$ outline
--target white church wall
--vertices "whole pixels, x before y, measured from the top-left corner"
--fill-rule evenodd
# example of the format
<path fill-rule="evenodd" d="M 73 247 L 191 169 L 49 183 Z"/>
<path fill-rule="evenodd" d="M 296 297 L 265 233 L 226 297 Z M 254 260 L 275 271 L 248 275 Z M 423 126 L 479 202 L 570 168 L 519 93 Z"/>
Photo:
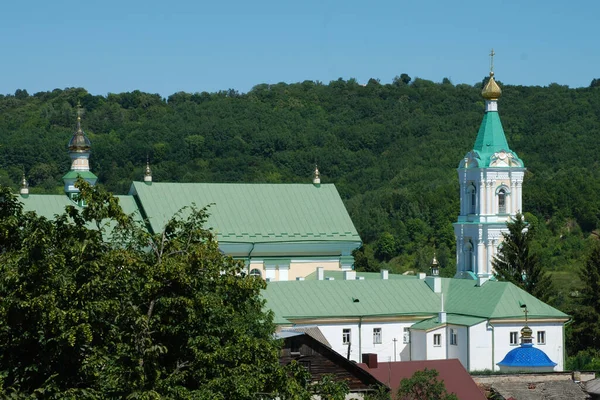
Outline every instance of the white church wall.
<path fill-rule="evenodd" d="M 448 343 L 447 330 L 445 326 L 427 332 L 426 338 L 427 354 L 427 360 L 447 359 L 447 347 Z M 439 342 L 436 338 L 436 335 L 439 335 Z"/>
<path fill-rule="evenodd" d="M 464 364 L 468 371 L 482 371 L 487 369 L 491 370 L 493 365 L 492 358 L 492 337 L 493 333 L 492 328 L 486 321 L 469 327 L 469 359 L 468 366 Z"/>
<path fill-rule="evenodd" d="M 551 360 L 557 364 L 554 370 L 559 371 L 564 370 L 563 355 L 564 351 L 563 334 L 562 324 L 557 322 L 549 322 L 537 323 L 533 320 L 529 320 L 528 326 L 533 330 L 533 345 L 546 353 Z M 508 352 L 520 345 L 520 332 L 523 327 L 523 322 L 518 323 L 494 323 L 495 338 L 494 339 L 495 363 L 500 362 Z M 511 332 L 517 332 L 517 344 L 511 344 L 510 341 Z M 544 332 L 545 344 L 538 343 L 538 332 Z M 499 370 L 497 364 L 494 369 Z"/>
<path fill-rule="evenodd" d="M 348 345 L 343 343 L 344 335 L 344 330 L 348 329 L 350 333 L 350 359 L 354 361 L 361 362 L 360 355 L 367 353 L 375 353 L 380 361 L 406 361 L 410 359 L 410 343 L 404 340 L 404 328 L 410 327 L 415 321 L 364 321 L 360 323 L 361 327 L 359 337 L 359 321 L 346 323 L 319 324 L 317 325 L 334 350 L 344 356 L 348 355 Z M 379 329 L 380 335 L 375 334 L 374 329 Z M 382 339 L 378 342 L 378 336 Z"/>
<path fill-rule="evenodd" d="M 427 360 L 427 332 L 418 330 L 411 330 L 411 344 L 410 342 L 411 349 L 411 360 Z"/>
<path fill-rule="evenodd" d="M 466 369 L 468 365 L 467 363 L 468 351 L 468 328 L 463 326 L 454 325 L 450 325 L 447 327 L 448 341 L 448 345 L 447 358 L 451 359 L 453 358 L 458 359 Z M 455 333 L 456 343 L 457 344 L 453 344 L 452 337 L 453 332 Z"/>

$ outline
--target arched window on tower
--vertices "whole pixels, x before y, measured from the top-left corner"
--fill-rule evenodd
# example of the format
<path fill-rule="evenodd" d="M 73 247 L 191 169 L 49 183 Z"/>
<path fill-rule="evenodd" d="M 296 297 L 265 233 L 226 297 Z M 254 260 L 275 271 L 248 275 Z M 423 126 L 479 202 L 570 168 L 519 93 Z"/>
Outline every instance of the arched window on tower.
<path fill-rule="evenodd" d="M 473 271 L 474 263 L 473 245 L 471 241 L 469 240 L 465 245 L 464 251 L 465 261 L 465 271 Z"/>
<path fill-rule="evenodd" d="M 502 188 L 498 192 L 498 213 L 501 214 L 506 214 L 506 190 Z"/>
<path fill-rule="evenodd" d="M 468 193 L 467 198 L 469 202 L 468 207 L 468 213 L 471 214 L 475 214 L 476 212 L 477 198 L 477 192 L 475 187 L 472 183 L 468 188 Z"/>

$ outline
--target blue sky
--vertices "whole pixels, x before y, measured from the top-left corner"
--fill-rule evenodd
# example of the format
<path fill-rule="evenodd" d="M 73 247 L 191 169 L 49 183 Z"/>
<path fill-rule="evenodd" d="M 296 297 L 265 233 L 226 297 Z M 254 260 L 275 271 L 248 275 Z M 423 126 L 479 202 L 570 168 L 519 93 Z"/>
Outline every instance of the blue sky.
<path fill-rule="evenodd" d="M 93 94 L 117 93 L 136 89 L 166 96 L 178 91 L 195 92 L 234 89 L 245 92 L 257 84 L 314 80 L 325 82 L 339 78 L 355 78 L 363 84 L 372 77 L 387 83 L 402 73 L 435 81 L 448 77 L 452 82 L 472 84 L 481 80 L 489 69 L 489 50 L 495 48 L 495 74 L 502 83 L 544 86 L 554 82 L 573 87 L 588 86 L 593 78 L 600 78 L 597 21 L 600 9 L 600 1 L 521 1 L 427 1 L 282 0 L 276 1 L 109 0 L 65 1 L 12 0 L 4 2 L 0 8 L 0 94 L 12 93 L 19 88 L 32 93 L 68 87 L 83 87 Z"/>

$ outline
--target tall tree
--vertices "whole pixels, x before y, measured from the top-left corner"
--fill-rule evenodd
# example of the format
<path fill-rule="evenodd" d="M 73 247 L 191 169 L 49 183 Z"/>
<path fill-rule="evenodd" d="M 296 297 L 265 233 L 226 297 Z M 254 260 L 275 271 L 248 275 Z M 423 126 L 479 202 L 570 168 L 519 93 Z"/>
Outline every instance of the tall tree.
<path fill-rule="evenodd" d="M 526 224 L 522 214 L 518 213 L 514 220 L 507 223 L 508 233 L 503 233 L 503 241 L 500 246 L 498 253 L 492 261 L 495 275 L 499 280 L 511 282 L 538 298 L 544 301 L 548 300 L 551 293 L 551 288 L 552 284 L 549 277 L 545 272 L 537 256 L 531 247 L 536 232 L 535 226 Z"/>
<path fill-rule="evenodd" d="M 598 323 L 600 316 L 600 243 L 595 243 L 594 247 L 586 260 L 585 267 L 580 270 L 579 274 L 583 286 L 577 298 L 577 303 L 574 313 L 574 322 L 572 330 L 571 347 L 571 351 L 578 351 L 586 349 L 596 349 L 600 348 L 600 326 Z"/>
<path fill-rule="evenodd" d="M 275 382 L 273 376 L 281 375 L 278 362 L 279 344 L 271 338 L 274 328 L 270 314 L 264 311 L 260 291 L 266 285 L 261 279 L 243 275 L 240 263 L 221 255 L 211 232 L 203 228 L 207 210 L 191 207 L 173 217 L 159 234 L 150 234 L 131 216 L 123 214 L 117 199 L 80 181 L 81 195 L 87 205 L 83 210 L 69 206 L 64 214 L 50 220 L 22 210 L 21 204 L 7 188 L 0 188 L 0 397 L 40 396 L 44 398 L 159 398 L 254 399 L 257 393 L 277 393 L 287 381 Z"/>

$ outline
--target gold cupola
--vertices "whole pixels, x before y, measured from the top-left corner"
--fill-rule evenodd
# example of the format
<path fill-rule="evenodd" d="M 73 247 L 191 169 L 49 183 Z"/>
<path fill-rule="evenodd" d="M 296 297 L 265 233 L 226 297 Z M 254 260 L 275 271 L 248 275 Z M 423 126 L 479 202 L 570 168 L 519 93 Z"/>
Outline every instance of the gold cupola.
<path fill-rule="evenodd" d="M 499 86 L 496 82 L 494 78 L 494 73 L 492 70 L 490 73 L 490 77 L 488 81 L 482 91 L 482 97 L 489 101 L 497 101 L 501 95 L 502 92 Z"/>

